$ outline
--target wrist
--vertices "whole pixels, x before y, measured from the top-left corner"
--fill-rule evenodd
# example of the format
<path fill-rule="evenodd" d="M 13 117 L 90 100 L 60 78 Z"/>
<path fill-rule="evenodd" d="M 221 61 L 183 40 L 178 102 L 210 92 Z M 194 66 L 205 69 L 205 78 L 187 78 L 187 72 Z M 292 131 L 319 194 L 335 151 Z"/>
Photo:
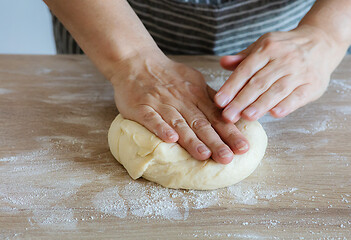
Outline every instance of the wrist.
<path fill-rule="evenodd" d="M 321 27 L 312 23 L 306 22 L 301 22 L 295 30 L 299 31 L 300 30 L 304 31 L 305 30 L 306 30 L 311 33 L 311 38 L 313 38 L 317 40 L 318 41 L 323 41 L 328 45 L 330 49 L 334 50 L 335 53 L 339 53 L 343 56 L 346 52 L 350 44 L 349 41 L 345 39 L 341 39 L 332 33 L 328 32 L 328 30 Z"/>
<path fill-rule="evenodd" d="M 132 75 L 136 75 L 143 72 L 147 71 L 150 66 L 157 65 L 163 65 L 171 60 L 157 47 L 144 47 L 132 52 L 131 52 L 116 60 L 111 63 L 105 75 L 110 82 L 114 85 L 117 85 L 122 79 L 126 79 L 133 78 Z"/>
<path fill-rule="evenodd" d="M 328 59 L 328 66 L 325 66 L 325 68 L 329 69 L 330 73 L 334 71 L 344 56 L 348 48 L 348 45 L 339 41 L 330 34 L 326 33 L 325 29 L 318 27 L 320 26 L 311 25 L 307 23 L 300 23 L 293 31 L 299 32 L 303 36 L 308 39 L 307 40 L 318 53 L 322 58 Z"/>
<path fill-rule="evenodd" d="M 117 56 L 110 57 L 107 64 L 105 64 L 105 69 L 102 70 L 102 72 L 109 81 L 116 76 L 122 75 L 126 72 L 136 71 L 145 61 L 149 60 L 155 60 L 160 59 L 167 58 L 162 51 L 158 48 L 156 44 L 154 45 L 150 44 L 151 45 L 141 46 L 137 48 L 129 49 L 121 54 L 115 55 Z"/>

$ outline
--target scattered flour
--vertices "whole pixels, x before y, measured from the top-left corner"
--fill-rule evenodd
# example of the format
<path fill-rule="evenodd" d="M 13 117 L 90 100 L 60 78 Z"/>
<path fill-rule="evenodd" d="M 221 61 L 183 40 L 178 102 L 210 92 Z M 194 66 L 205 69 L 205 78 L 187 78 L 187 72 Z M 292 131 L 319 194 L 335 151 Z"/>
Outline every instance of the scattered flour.
<path fill-rule="evenodd" d="M 266 131 L 268 136 L 271 137 L 278 135 L 287 134 L 285 133 L 293 132 L 311 135 L 314 135 L 321 132 L 332 129 L 336 128 L 336 126 L 333 122 L 331 118 L 329 116 L 325 116 L 324 119 L 313 119 L 309 124 L 299 127 L 285 128 L 275 127 L 270 128 L 270 126 L 266 127 Z M 273 123 L 277 120 L 272 117 L 267 115 L 265 116 L 259 120 L 259 122 L 269 124 Z"/>
<path fill-rule="evenodd" d="M 44 212 L 35 211 L 33 214 L 33 217 L 29 219 L 32 223 L 33 224 L 37 223 L 41 226 L 46 227 L 57 229 L 57 228 L 67 230 L 73 230 L 76 228 L 78 221 L 79 220 L 74 217 L 74 213 L 73 209 L 67 209 L 60 207 L 55 206 L 49 210 Z"/>
<path fill-rule="evenodd" d="M 88 73 L 84 73 L 80 75 L 84 78 L 90 78 L 94 77 L 94 74 Z"/>
<path fill-rule="evenodd" d="M 265 237 L 260 235 L 254 234 L 249 234 L 231 233 L 223 233 L 211 231 L 207 230 L 208 231 L 196 231 L 193 233 L 192 238 L 196 238 L 201 239 L 208 238 L 225 239 L 229 238 L 238 239 L 265 239 Z"/>
<path fill-rule="evenodd" d="M 330 117 L 327 117 L 321 121 L 316 121 L 316 122 L 311 124 L 310 126 L 311 126 L 310 130 L 309 130 L 312 135 L 313 133 L 313 135 L 317 133 L 322 132 L 328 129 L 331 129 L 331 123 L 330 125 L 331 119 Z"/>
<path fill-rule="evenodd" d="M 36 72 L 36 75 L 45 75 L 50 73 L 54 71 L 53 70 L 48 68 L 40 68 L 42 69 L 38 69 Z"/>
<path fill-rule="evenodd" d="M 127 215 L 127 208 L 125 202 L 125 201 L 120 195 L 118 189 L 120 187 L 113 187 L 111 188 L 105 189 L 105 190 L 97 194 L 96 195 L 93 201 L 94 204 L 97 209 L 102 212 L 109 215 L 113 215 L 118 217 L 121 218 L 125 218 Z"/>
<path fill-rule="evenodd" d="M 330 106 L 322 106 L 322 110 L 330 112 L 330 111 L 334 113 L 334 112 L 338 114 L 339 116 L 339 114 L 345 116 L 351 115 L 351 106 L 349 105 L 345 105 L 341 106 L 333 106 L 332 110 Z"/>
<path fill-rule="evenodd" d="M 43 226 L 71 230 L 76 227 L 77 221 L 74 217 L 74 209 L 64 203 L 75 196 L 80 187 L 92 181 L 92 180 L 83 176 L 92 170 L 84 169 L 80 170 L 78 176 L 75 170 L 75 163 L 71 161 L 64 161 L 52 156 L 59 156 L 60 144 L 56 141 L 72 141 L 68 137 L 60 138 L 60 136 L 56 137 L 43 136 L 32 140 L 41 143 L 42 148 L 15 155 L 0 158 L 0 210 L 3 216 L 10 216 L 31 212 L 28 216 L 28 221 L 31 226 Z M 38 182 L 38 174 L 42 181 Z M 108 176 L 99 176 L 103 178 Z M 78 151 L 76 154 L 81 155 Z"/>
<path fill-rule="evenodd" d="M 167 189 L 153 183 L 142 181 L 132 181 L 123 186 L 110 188 L 104 190 L 96 195 L 93 201 L 94 207 L 104 213 L 109 215 L 113 215 L 122 218 L 129 216 L 127 215 L 138 217 L 158 218 L 172 220 L 185 220 L 189 217 L 191 209 L 201 209 L 213 206 L 218 206 L 227 201 L 231 204 L 239 204 L 250 205 L 257 204 L 259 200 L 269 200 L 285 194 L 288 194 L 298 190 L 297 188 L 277 189 L 275 190 L 265 186 L 257 184 L 252 186 L 246 183 L 240 183 L 227 188 L 217 190 L 209 191 L 181 190 Z"/>
<path fill-rule="evenodd" d="M 38 149 L 38 150 L 27 152 L 29 153 L 24 153 L 17 155 L 6 157 L 0 158 L 0 162 L 13 162 L 21 160 L 28 161 L 37 159 L 39 156 L 39 158 L 44 156 L 50 151 L 43 149 Z"/>
<path fill-rule="evenodd" d="M 60 93 L 51 95 L 48 98 L 50 99 L 43 99 L 44 102 L 53 103 L 57 104 L 58 103 L 70 103 L 70 102 L 79 100 L 83 102 L 83 101 L 90 102 L 104 101 L 108 101 L 112 100 L 110 94 L 101 94 L 101 92 L 96 91 L 92 91 L 90 92 L 78 92 L 80 93 L 64 92 Z"/>
<path fill-rule="evenodd" d="M 338 93 L 345 94 L 350 92 L 351 90 L 351 84 L 350 80 L 344 79 L 333 79 L 330 83 L 331 86 L 336 88 L 336 90 Z"/>
<path fill-rule="evenodd" d="M 0 88 L 0 95 L 5 94 L 12 93 L 13 91 L 13 90 L 2 88 Z"/>

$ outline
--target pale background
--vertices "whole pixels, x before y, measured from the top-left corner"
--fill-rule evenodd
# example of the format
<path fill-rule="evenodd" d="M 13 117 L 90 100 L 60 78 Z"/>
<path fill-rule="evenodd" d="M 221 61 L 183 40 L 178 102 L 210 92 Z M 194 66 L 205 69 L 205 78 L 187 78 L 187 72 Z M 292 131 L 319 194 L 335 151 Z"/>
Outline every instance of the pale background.
<path fill-rule="evenodd" d="M 51 18 L 50 13 L 44 2 L 40 0 L 0 0 L 0 54 L 56 54 L 56 50 L 52 31 Z"/>

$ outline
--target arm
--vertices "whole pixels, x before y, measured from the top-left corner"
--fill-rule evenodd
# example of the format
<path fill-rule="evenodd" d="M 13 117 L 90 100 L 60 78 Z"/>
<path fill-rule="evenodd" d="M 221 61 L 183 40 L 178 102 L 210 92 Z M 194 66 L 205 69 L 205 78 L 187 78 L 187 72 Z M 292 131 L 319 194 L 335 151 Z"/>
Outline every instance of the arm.
<path fill-rule="evenodd" d="M 156 53 L 161 54 L 156 44 L 132 9 L 125 0 L 120 1 L 112 0 L 97 1 L 93 0 L 86 0 L 82 1 L 74 0 L 62 0 L 58 1 L 52 0 L 44 0 L 53 13 L 57 16 L 79 44 L 84 51 L 106 77 L 107 79 L 111 79 L 117 64 L 127 58 L 140 54 L 144 51 L 153 51 Z"/>
<path fill-rule="evenodd" d="M 341 51 L 340 55 L 344 56 L 346 50 L 351 44 L 351 28 L 349 27 L 351 23 L 351 2 L 347 0 L 329 1 L 327 0 L 317 0 L 317 1 L 309 12 L 302 20 L 299 25 L 299 27 L 307 26 L 311 26 L 324 32 L 324 34 L 328 36 L 334 44 L 334 47 Z"/>
<path fill-rule="evenodd" d="M 327 88 L 331 75 L 342 59 L 351 43 L 351 1 L 347 0 L 334 1 L 322 0 L 317 0 L 314 6 L 302 20 L 297 28 L 288 32 L 277 32 L 265 34 L 248 48 L 237 55 L 223 57 L 220 65 L 229 70 L 234 70 L 232 74 L 215 96 L 215 101 L 219 107 L 224 108 L 223 117 L 229 121 L 235 122 L 241 117 L 251 120 L 256 120 L 269 111 L 274 117 L 284 117 L 304 105 L 319 98 Z"/>
<path fill-rule="evenodd" d="M 166 142 L 177 142 L 182 146 L 196 159 L 205 160 L 211 156 L 215 161 L 222 163 L 228 163 L 232 160 L 234 153 L 241 154 L 247 151 L 249 147 L 247 141 L 234 124 L 224 122 L 212 99 L 214 91 L 207 86 L 201 73 L 182 64 L 174 62 L 167 58 L 157 46 L 134 12 L 125 0 L 105 0 L 101 1 L 89 0 L 80 1 L 76 0 L 45 0 L 48 6 L 66 27 L 84 51 L 112 84 L 114 88 L 116 105 L 120 113 L 125 117 L 140 123 Z"/>

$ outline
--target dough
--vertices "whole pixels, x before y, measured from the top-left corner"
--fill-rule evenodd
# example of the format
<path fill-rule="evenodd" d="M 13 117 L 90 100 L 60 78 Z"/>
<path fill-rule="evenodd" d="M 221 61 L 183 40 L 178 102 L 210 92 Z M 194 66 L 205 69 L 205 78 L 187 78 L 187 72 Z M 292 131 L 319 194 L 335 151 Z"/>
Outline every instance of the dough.
<path fill-rule="evenodd" d="M 235 184 L 249 176 L 257 167 L 264 155 L 267 144 L 267 137 L 265 132 L 261 125 L 256 121 L 252 122 L 241 120 L 236 124 L 239 129 L 246 137 L 250 144 L 250 150 L 246 153 L 242 155 L 236 155 L 231 163 L 226 165 L 220 164 L 211 159 L 204 161 L 200 161 L 191 157 L 190 154 L 177 143 L 165 143 L 144 127 L 136 122 L 125 119 L 119 114 L 112 123 L 108 133 L 108 140 L 111 151 L 113 155 L 125 168 L 133 179 L 143 177 L 148 180 L 158 183 L 165 187 L 179 189 L 188 189 L 207 190 L 221 188 Z"/>

